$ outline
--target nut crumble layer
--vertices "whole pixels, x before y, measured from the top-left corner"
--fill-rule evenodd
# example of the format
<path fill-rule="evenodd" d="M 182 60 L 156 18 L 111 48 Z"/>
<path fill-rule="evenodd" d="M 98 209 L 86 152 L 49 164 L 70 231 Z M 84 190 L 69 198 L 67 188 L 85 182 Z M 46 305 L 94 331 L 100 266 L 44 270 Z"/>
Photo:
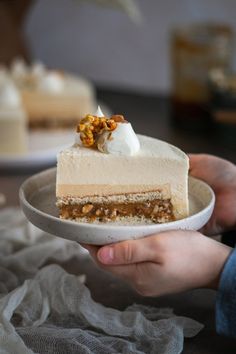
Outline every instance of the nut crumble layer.
<path fill-rule="evenodd" d="M 114 221 L 118 220 L 122 218 L 137 218 L 146 219 L 151 221 L 155 223 L 161 223 L 175 220 L 173 212 L 173 207 L 171 203 L 170 199 L 155 199 L 151 200 L 147 200 L 142 202 L 135 201 L 127 203 L 123 202 L 97 203 L 64 204 L 59 205 L 60 217 L 64 219 L 68 219 L 77 221 L 81 219 L 86 222 L 105 222 Z"/>

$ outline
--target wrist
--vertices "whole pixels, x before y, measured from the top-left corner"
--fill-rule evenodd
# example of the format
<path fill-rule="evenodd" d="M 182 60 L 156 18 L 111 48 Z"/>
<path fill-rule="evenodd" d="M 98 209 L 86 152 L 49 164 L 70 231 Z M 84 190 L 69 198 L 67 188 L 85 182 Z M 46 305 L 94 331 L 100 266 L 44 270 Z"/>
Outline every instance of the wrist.
<path fill-rule="evenodd" d="M 222 244 L 216 241 L 214 241 L 218 243 L 217 247 L 212 252 L 210 268 L 212 270 L 207 287 L 216 290 L 218 290 L 221 276 L 225 264 L 232 250 L 232 248 Z"/>

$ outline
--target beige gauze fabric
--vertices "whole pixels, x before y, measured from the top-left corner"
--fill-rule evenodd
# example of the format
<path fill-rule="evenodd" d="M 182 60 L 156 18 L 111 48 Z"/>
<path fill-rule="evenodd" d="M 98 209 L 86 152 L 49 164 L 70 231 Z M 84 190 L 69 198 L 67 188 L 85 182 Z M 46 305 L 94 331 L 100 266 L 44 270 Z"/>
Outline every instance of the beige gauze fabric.
<path fill-rule="evenodd" d="M 20 210 L 11 208 L 0 211 L 0 354 L 11 354 L 54 353 L 58 354 L 77 353 L 83 354 L 143 353 L 174 354 L 181 353 L 183 349 L 184 337 L 193 337 L 203 328 L 201 324 L 189 318 L 174 315 L 171 309 L 154 308 L 135 304 L 122 311 L 105 307 L 92 299 L 89 290 L 84 283 L 84 275 L 76 276 L 68 273 L 56 263 L 65 261 L 78 256 L 78 266 L 88 255 L 83 252 L 78 244 L 46 234 L 35 227 L 27 221 Z M 56 264 L 44 265 L 49 259 L 53 259 Z"/>

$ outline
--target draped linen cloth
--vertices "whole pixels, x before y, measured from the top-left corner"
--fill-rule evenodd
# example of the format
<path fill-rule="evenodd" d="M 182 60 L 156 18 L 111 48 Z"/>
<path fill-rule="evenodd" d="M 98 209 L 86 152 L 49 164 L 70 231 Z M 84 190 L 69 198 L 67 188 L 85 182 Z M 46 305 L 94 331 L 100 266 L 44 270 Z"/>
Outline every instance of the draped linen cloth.
<path fill-rule="evenodd" d="M 57 263 L 69 260 L 73 257 L 78 257 L 78 264 L 88 256 L 77 243 L 51 236 L 38 229 L 28 222 L 18 208 L 8 208 L 0 211 L 0 354 L 11 354 L 54 353 L 58 354 L 77 353 L 83 354 L 143 353 L 174 354 L 181 353 L 183 349 L 184 337 L 194 337 L 204 326 L 192 319 L 175 315 L 172 309 L 150 307 L 139 304 L 134 304 L 123 311 L 103 306 L 92 299 L 89 289 L 85 286 L 85 275 L 76 276 L 68 273 Z M 53 260 L 53 264 L 45 265 L 48 259 Z"/>

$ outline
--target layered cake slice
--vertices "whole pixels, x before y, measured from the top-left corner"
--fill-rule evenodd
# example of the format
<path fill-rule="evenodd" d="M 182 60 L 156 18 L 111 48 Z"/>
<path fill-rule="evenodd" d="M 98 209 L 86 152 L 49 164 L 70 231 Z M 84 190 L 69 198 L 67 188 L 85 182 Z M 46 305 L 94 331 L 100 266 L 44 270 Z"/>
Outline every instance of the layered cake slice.
<path fill-rule="evenodd" d="M 105 222 L 158 223 L 168 222 L 186 217 L 188 213 L 188 171 L 189 165 L 187 155 L 177 148 L 165 142 L 149 137 L 135 134 L 130 124 L 121 116 L 104 117 L 99 111 L 95 116 L 89 115 L 84 118 L 77 127 L 78 137 L 77 141 L 73 146 L 62 151 L 58 156 L 56 189 L 57 203 L 61 218 L 84 222 Z"/>

